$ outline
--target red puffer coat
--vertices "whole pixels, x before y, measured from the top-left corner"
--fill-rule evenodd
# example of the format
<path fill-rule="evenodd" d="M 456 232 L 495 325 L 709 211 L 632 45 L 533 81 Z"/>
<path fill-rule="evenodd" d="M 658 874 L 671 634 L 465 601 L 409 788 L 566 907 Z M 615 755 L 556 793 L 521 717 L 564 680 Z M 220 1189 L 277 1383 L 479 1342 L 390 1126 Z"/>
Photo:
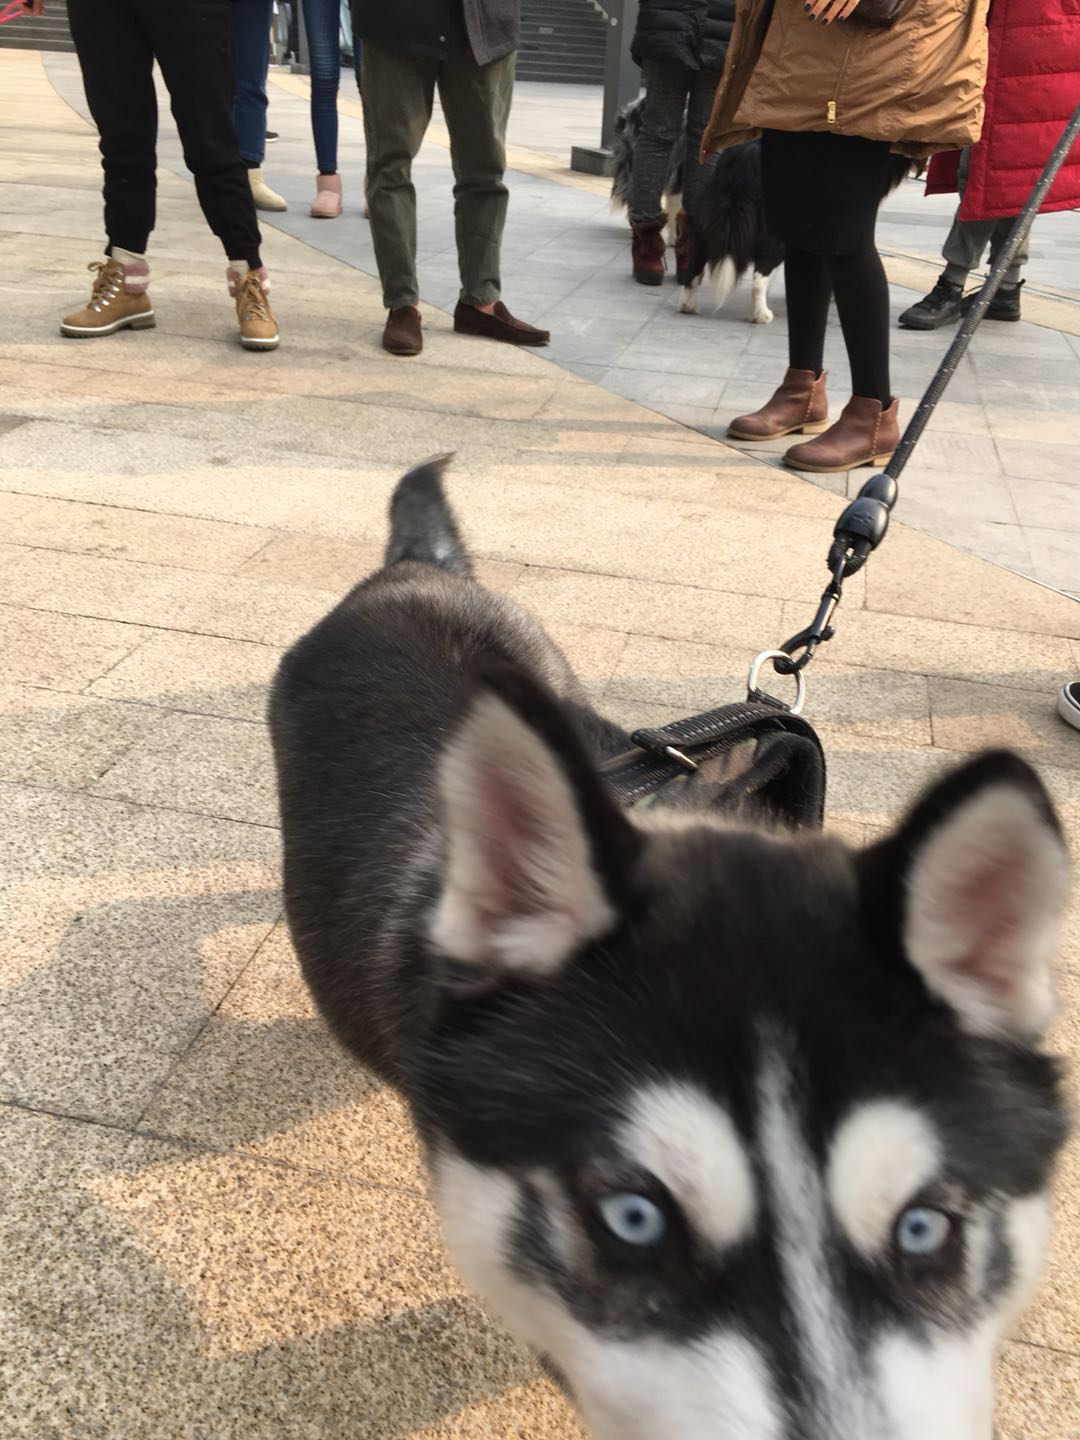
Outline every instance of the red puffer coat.
<path fill-rule="evenodd" d="M 960 212 L 962 221 L 1013 217 L 1019 213 L 1068 120 L 1080 101 L 1080 0 L 993 0 L 989 21 L 989 68 L 985 94 L 986 110 L 982 138 L 972 149 L 969 175 Z M 1072 150 L 1043 205 L 1043 212 L 1080 208 L 1080 140 Z M 936 156 L 929 167 L 927 193 L 940 193 L 957 190 L 957 153 Z"/>

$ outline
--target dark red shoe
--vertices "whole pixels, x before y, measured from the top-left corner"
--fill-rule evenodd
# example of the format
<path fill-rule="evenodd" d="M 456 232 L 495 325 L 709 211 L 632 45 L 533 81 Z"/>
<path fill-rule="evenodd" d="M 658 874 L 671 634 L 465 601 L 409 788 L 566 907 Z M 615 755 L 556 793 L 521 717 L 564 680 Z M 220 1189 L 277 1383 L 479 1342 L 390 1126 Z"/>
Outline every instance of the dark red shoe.
<path fill-rule="evenodd" d="M 664 214 L 658 220 L 645 225 L 631 224 L 632 234 L 632 257 L 633 279 L 639 284 L 657 286 L 662 284 L 665 272 L 665 252 L 666 248 L 663 232 L 668 217 Z"/>

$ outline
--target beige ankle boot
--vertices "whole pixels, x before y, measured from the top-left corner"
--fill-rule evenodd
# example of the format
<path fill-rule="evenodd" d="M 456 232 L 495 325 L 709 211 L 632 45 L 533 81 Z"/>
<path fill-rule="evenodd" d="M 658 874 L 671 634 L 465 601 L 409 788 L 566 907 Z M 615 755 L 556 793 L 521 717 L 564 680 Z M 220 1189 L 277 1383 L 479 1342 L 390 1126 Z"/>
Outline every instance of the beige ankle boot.
<path fill-rule="evenodd" d="M 89 265 L 88 269 L 95 274 L 90 300 L 87 305 L 63 318 L 60 326 L 62 335 L 73 338 L 83 338 L 109 335 L 125 328 L 138 329 L 153 328 L 156 322 L 148 291 L 149 267 L 144 256 L 114 248 L 114 254 Z"/>
<path fill-rule="evenodd" d="M 285 199 L 265 183 L 261 168 L 248 169 L 248 176 L 253 198 L 257 209 L 273 212 L 279 212 L 286 211 L 288 207 Z"/>
<path fill-rule="evenodd" d="M 730 423 L 726 434 L 731 438 L 745 440 L 759 440 L 775 438 L 794 432 L 813 433 L 824 429 L 827 422 L 828 408 L 825 385 L 828 372 L 823 370 L 819 377 L 812 371 L 789 368 L 781 385 L 766 404 L 758 411 L 738 418 Z"/>

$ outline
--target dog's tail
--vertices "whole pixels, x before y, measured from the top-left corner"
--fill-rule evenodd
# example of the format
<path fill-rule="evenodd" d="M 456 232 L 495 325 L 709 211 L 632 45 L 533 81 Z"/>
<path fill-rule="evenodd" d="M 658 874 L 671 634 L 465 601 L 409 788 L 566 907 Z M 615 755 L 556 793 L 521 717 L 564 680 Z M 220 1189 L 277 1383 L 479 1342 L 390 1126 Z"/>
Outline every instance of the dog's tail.
<path fill-rule="evenodd" d="M 426 562 L 467 577 L 471 576 L 471 565 L 455 518 L 444 493 L 442 477 L 451 457 L 449 453 L 426 461 L 409 471 L 399 480 L 392 497 L 390 507 L 391 531 L 385 555 L 386 567 L 406 560 Z"/>

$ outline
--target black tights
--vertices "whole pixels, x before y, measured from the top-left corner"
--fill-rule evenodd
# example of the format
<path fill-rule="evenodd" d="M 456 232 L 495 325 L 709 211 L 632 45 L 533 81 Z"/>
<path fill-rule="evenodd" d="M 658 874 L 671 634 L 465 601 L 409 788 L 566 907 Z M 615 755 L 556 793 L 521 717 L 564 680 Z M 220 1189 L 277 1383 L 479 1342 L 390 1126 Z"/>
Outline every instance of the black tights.
<path fill-rule="evenodd" d="M 834 296 L 850 364 L 853 395 L 876 399 L 886 408 L 891 402 L 889 363 L 889 301 L 886 274 L 876 247 L 852 255 L 823 255 L 788 247 L 784 261 L 789 335 L 789 361 L 791 368 L 822 372 L 824 343 L 830 298 Z"/>

